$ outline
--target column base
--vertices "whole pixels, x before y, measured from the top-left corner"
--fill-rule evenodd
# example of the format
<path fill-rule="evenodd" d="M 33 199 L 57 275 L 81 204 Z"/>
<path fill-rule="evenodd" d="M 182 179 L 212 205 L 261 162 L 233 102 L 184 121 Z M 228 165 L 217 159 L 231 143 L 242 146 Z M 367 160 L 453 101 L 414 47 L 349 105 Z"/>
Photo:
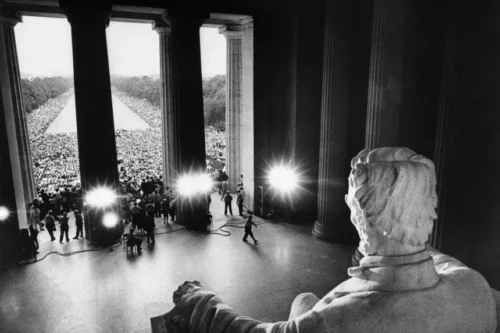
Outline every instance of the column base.
<path fill-rule="evenodd" d="M 329 242 L 342 243 L 352 243 L 353 240 L 346 228 L 342 228 L 340 227 L 335 230 L 330 229 L 325 227 L 317 221 L 316 221 L 313 228 L 312 233 L 313 237 L 321 240 Z"/>
<path fill-rule="evenodd" d="M 207 208 L 207 202 L 205 194 L 195 194 L 197 195 L 187 196 L 179 195 L 177 199 L 177 206 L 176 223 L 185 226 L 188 230 L 199 231 L 208 231 L 208 227 L 210 223 L 208 222 L 207 217 L 208 213 Z"/>

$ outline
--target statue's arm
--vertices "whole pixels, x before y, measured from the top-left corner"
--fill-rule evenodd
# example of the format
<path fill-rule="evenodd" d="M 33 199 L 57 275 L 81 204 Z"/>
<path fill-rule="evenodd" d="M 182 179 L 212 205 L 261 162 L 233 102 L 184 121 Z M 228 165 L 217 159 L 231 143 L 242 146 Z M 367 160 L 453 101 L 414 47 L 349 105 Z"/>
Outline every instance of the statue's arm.
<path fill-rule="evenodd" d="M 178 332 L 221 333 L 292 333 L 326 332 L 322 319 L 317 313 L 312 311 L 288 321 L 272 323 L 265 323 L 245 316 L 241 316 L 220 300 L 215 293 L 200 287 L 193 288 L 190 292 L 176 299 L 176 296 L 174 292 L 174 302 L 176 305 L 170 312 L 165 315 L 166 328 L 169 333 Z"/>

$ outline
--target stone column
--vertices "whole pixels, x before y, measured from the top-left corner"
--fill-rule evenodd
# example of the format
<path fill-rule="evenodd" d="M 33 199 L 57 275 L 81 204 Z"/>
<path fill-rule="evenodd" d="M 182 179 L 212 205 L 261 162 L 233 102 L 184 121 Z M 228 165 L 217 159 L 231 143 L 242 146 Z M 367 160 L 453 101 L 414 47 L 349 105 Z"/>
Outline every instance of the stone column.
<path fill-rule="evenodd" d="M 12 94 L 9 79 L 8 53 L 15 52 L 15 46 L 13 51 L 11 48 L 13 44 L 8 42 L 7 34 L 14 34 L 2 13 L 0 25 L 0 119 L 0 206 L 8 209 L 11 213 L 7 219 L 0 222 L 0 265 L 12 262 L 17 259 L 16 257 L 22 252 L 19 233 L 20 226 L 27 228 L 27 218 L 23 193 L 22 177 L 20 169 L 20 163 L 17 140 L 14 121 L 14 106 L 12 100 Z"/>
<path fill-rule="evenodd" d="M 403 94 L 409 83 L 408 78 L 404 71 L 409 62 L 417 64 L 417 57 L 405 53 L 405 43 L 410 33 L 413 18 L 416 4 L 413 0 L 374 0 L 372 38 L 369 80 L 367 118 L 365 142 L 365 148 L 374 148 L 388 146 L 395 146 L 399 145 L 401 108 Z"/>
<path fill-rule="evenodd" d="M 433 230 L 429 241 L 430 245 L 441 251 L 442 240 L 447 202 L 445 199 L 446 182 L 444 181 L 447 176 L 448 172 L 445 172 L 446 167 L 451 168 L 446 162 L 449 160 L 451 136 L 450 123 L 452 118 L 454 93 L 456 93 L 457 82 L 460 82 L 460 77 L 457 68 L 457 28 L 455 3 L 449 0 L 449 5 L 451 8 L 451 15 L 452 19 L 448 22 L 446 36 L 444 52 L 439 106 L 434 157 L 437 184 L 436 189 L 438 196 L 438 219 L 435 221 Z"/>
<path fill-rule="evenodd" d="M 171 28 L 172 52 L 172 63 L 174 83 L 174 96 L 173 111 L 174 109 L 177 141 L 177 149 L 179 160 L 177 169 L 180 175 L 190 173 L 206 173 L 205 135 L 204 124 L 202 78 L 201 65 L 200 35 L 199 30 L 203 22 L 203 16 L 189 11 L 175 10 L 167 13 L 164 17 Z M 193 229 L 202 228 L 207 212 L 206 197 L 204 193 L 196 196 L 187 196 L 179 195 L 177 203 L 177 222 Z"/>
<path fill-rule="evenodd" d="M 2 44 L 0 48 L 0 62 L 1 84 L 3 88 L 4 100 L 3 98 L 7 129 L 7 133 L 9 140 L 9 147 L 15 184 L 15 193 L 20 228 L 27 228 L 28 218 L 28 204 L 35 197 L 36 193 L 30 149 L 26 118 L 24 107 L 15 37 L 14 30 L 14 26 L 21 21 L 21 17 L 18 13 L 2 10 L 0 18 L 1 23 L 0 40 Z"/>
<path fill-rule="evenodd" d="M 160 48 L 160 93 L 162 113 L 162 131 L 163 153 L 164 186 L 175 186 L 178 162 L 177 140 L 178 136 L 176 123 L 176 115 L 174 105 L 177 94 L 175 93 L 174 76 L 172 61 L 172 51 L 171 28 L 162 20 L 153 23 L 153 29 L 159 34 Z"/>
<path fill-rule="evenodd" d="M 324 48 L 323 69 L 323 80 L 321 112 L 320 147 L 318 202 L 318 219 L 315 223 L 312 233 L 314 237 L 329 241 L 344 241 L 347 237 L 347 231 L 350 223 L 348 209 L 343 198 L 347 192 L 348 157 L 346 153 L 347 147 L 347 131 L 349 107 L 348 103 L 350 35 L 350 26 L 351 6 L 349 2 L 338 0 L 327 0 L 326 9 Z"/>
<path fill-rule="evenodd" d="M 230 25 L 219 28 L 219 32 L 225 36 L 227 41 L 227 64 L 226 87 L 226 121 L 225 125 L 226 129 L 226 168 L 228 176 L 228 191 L 236 192 L 241 173 L 241 157 L 240 142 L 241 138 L 242 96 L 242 27 L 237 25 Z"/>
<path fill-rule="evenodd" d="M 112 102 L 108 56 L 105 30 L 109 23 L 110 8 L 87 7 L 83 5 L 65 1 L 60 3 L 71 25 L 73 50 L 74 79 L 78 142 L 82 190 L 84 196 L 90 190 L 98 186 L 105 186 L 119 193 L 119 181 Z M 86 236 L 90 240 L 104 245 L 114 243 L 123 233 L 123 223 L 118 223 L 116 227 L 108 228 L 103 225 L 103 215 L 107 211 L 86 206 L 84 213 Z M 118 214 L 119 208 L 118 202 L 106 210 Z"/>
<path fill-rule="evenodd" d="M 254 210 L 255 186 L 255 174 L 254 169 L 255 165 L 254 158 L 254 133 L 255 129 L 254 122 L 254 36 L 253 19 L 249 18 L 241 23 L 242 27 L 242 72 L 241 76 L 242 92 L 242 109 L 240 123 L 240 142 L 239 140 L 241 158 L 240 161 L 241 174 L 243 174 L 244 192 L 244 208 Z"/>

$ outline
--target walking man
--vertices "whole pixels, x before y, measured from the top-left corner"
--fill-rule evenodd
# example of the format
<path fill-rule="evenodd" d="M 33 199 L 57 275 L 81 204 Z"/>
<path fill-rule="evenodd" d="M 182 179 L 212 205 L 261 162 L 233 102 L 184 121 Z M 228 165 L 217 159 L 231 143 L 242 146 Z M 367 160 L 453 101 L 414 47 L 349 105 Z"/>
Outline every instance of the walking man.
<path fill-rule="evenodd" d="M 83 219 L 81 213 L 77 210 L 74 211 L 75 216 L 77 231 L 76 230 L 76 235 L 73 239 L 77 239 L 81 236 L 83 239 Z"/>
<path fill-rule="evenodd" d="M 227 191 L 225 197 L 224 195 L 223 199 L 225 203 L 225 206 L 224 215 L 228 215 L 227 214 L 228 207 L 231 215 L 233 215 L 232 210 L 232 203 L 233 197 L 231 196 L 229 191 Z"/>
<path fill-rule="evenodd" d="M 257 226 L 252 220 L 253 215 L 253 211 L 249 210 L 247 211 L 248 215 L 249 215 L 245 225 L 245 233 L 243 239 L 244 242 L 246 242 L 249 235 L 253 240 L 256 245 L 258 242 L 254 237 L 252 230 L 252 226 L 253 224 L 256 228 Z"/>

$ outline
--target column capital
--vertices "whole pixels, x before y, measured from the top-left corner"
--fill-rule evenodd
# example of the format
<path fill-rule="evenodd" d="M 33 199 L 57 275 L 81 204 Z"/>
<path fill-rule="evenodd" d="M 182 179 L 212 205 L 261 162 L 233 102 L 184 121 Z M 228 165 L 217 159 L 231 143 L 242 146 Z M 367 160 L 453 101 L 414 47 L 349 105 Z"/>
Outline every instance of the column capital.
<path fill-rule="evenodd" d="M 242 25 L 230 24 L 232 25 L 227 25 L 220 27 L 218 32 L 223 35 L 227 38 L 241 38 L 243 30 L 244 30 Z"/>
<path fill-rule="evenodd" d="M 164 34 L 170 34 L 171 32 L 171 27 L 163 20 L 157 20 L 152 23 L 152 29 L 161 35 Z"/>
<path fill-rule="evenodd" d="M 197 26 L 197 28 L 201 28 L 202 24 L 204 23 L 205 19 L 209 18 L 209 12 L 201 10 L 189 10 L 185 8 L 172 8 L 174 9 L 165 10 L 161 17 L 164 21 L 168 23 L 168 25 L 172 28 L 180 23 L 186 23 L 188 22 L 192 24 Z"/>
<path fill-rule="evenodd" d="M 72 2 L 68 0 L 60 0 L 60 7 L 63 11 L 67 18 L 70 24 L 78 22 L 85 25 L 92 24 L 101 24 L 108 28 L 109 24 L 111 13 L 111 5 L 104 2 L 97 5 L 90 6 L 87 4 L 80 2 Z"/>
<path fill-rule="evenodd" d="M 18 11 L 7 9 L 0 7 L 0 18 L 1 22 L 14 26 L 18 23 L 22 22 L 22 16 Z"/>

